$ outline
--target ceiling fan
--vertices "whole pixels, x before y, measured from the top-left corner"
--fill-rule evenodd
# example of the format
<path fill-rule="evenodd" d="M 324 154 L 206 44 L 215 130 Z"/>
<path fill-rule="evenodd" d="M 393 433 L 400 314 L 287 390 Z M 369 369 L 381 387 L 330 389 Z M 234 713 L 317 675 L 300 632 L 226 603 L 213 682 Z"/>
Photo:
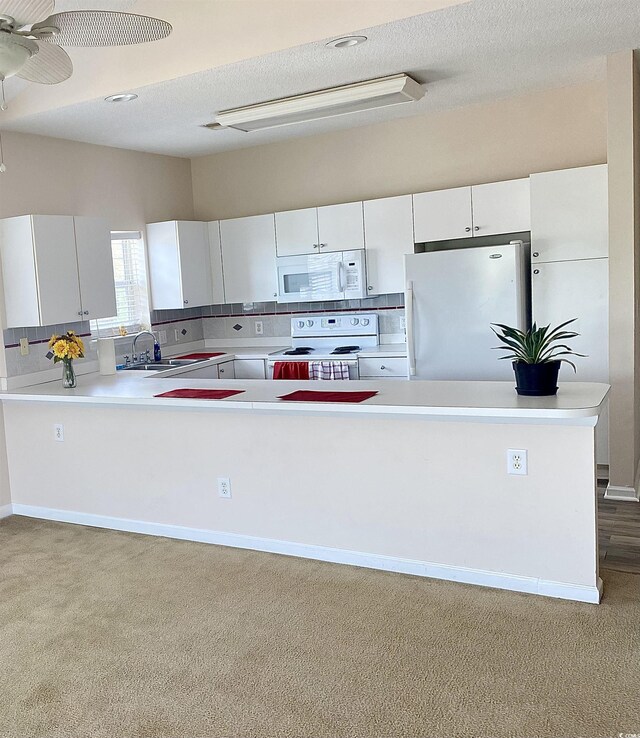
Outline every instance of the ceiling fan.
<path fill-rule="evenodd" d="M 136 44 L 167 38 L 173 27 L 166 21 L 151 17 L 121 12 L 96 10 L 63 12 L 52 14 L 55 7 L 55 0 L 0 0 L 0 82 L 14 75 L 29 81 L 44 84 L 54 84 L 62 82 L 71 76 L 73 69 L 71 59 L 61 46 L 96 47 Z"/>

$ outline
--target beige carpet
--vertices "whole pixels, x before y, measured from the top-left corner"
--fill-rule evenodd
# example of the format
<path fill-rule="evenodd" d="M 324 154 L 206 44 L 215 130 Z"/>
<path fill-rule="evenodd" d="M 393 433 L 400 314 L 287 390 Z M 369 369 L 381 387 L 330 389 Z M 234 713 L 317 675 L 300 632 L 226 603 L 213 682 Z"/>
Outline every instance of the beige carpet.
<path fill-rule="evenodd" d="M 640 576 L 605 571 L 606 598 L 599 607 L 278 556 L 13 517 L 0 522 L 0 733 L 1 737 L 186 738 L 297 736 L 301 737 L 504 736 L 616 736 L 620 733 L 640 733 Z"/>

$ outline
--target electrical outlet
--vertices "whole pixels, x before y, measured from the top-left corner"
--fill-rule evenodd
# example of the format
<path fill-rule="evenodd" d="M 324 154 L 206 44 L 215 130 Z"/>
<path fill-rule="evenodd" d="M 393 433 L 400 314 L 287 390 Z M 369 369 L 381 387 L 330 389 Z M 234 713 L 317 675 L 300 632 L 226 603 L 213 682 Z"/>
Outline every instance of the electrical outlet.
<path fill-rule="evenodd" d="M 528 475 L 528 465 L 527 450 L 517 449 L 509 449 L 507 452 L 507 473 L 514 475 Z"/>
<path fill-rule="evenodd" d="M 404 316 L 400 318 L 400 326 L 402 331 L 406 331 L 406 319 Z"/>
<path fill-rule="evenodd" d="M 167 342 L 167 334 L 166 330 L 160 330 L 159 332 L 158 330 L 159 344 L 164 346 Z"/>
<path fill-rule="evenodd" d="M 256 336 L 264 335 L 263 334 L 263 322 L 261 321 L 255 321 L 255 332 Z"/>
<path fill-rule="evenodd" d="M 176 329 L 175 328 L 174 333 L 175 342 L 179 342 L 180 338 L 180 333 L 178 329 Z"/>
<path fill-rule="evenodd" d="M 19 342 L 20 346 L 20 353 L 23 357 L 29 354 L 29 345 L 28 338 L 24 337 L 19 339 L 21 340 Z"/>
<path fill-rule="evenodd" d="M 58 442 L 64 442 L 64 428 L 63 424 L 54 424 L 54 440 Z"/>
<path fill-rule="evenodd" d="M 218 492 L 219 497 L 227 499 L 230 499 L 232 495 L 231 496 L 230 478 L 217 478 Z"/>

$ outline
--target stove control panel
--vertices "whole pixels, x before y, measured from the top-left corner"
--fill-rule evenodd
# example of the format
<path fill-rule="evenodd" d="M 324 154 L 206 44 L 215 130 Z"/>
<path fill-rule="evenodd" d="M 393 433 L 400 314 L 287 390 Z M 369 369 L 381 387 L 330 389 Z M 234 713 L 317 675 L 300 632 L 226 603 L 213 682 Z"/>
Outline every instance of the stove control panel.
<path fill-rule="evenodd" d="M 362 314 L 325 315 L 316 317 L 296 317 L 291 319 L 291 332 L 292 338 L 305 336 L 314 337 L 328 336 L 334 334 L 338 334 L 342 336 L 378 335 L 378 314 Z"/>

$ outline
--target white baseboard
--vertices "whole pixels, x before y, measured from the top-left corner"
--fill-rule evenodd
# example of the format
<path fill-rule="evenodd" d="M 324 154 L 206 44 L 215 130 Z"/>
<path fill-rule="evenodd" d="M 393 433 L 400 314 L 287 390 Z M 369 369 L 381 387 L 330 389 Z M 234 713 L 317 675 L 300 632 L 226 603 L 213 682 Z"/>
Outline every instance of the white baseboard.
<path fill-rule="evenodd" d="M 343 564 L 496 588 L 590 603 L 599 603 L 602 592 L 601 580 L 594 586 L 589 586 L 543 580 L 529 577 L 431 563 L 394 557 L 237 534 L 120 518 L 19 504 L 12 504 L 13 514 L 36 518 L 190 541 L 213 544 Z"/>
<path fill-rule="evenodd" d="M 7 505 L 0 506 L 0 519 L 7 517 L 13 514 L 12 505 L 10 504 L 5 504 Z"/>

